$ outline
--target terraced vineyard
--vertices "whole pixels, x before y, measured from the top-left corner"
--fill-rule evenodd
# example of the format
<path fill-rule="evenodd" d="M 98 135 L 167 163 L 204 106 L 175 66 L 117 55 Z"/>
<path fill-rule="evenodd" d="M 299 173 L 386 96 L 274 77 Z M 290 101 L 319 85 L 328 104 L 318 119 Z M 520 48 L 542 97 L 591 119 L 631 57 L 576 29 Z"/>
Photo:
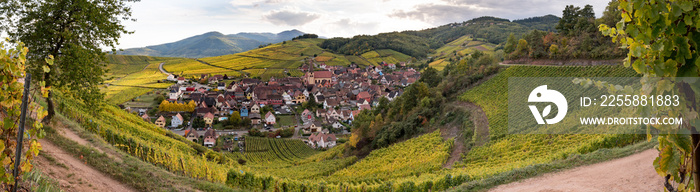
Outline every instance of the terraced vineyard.
<path fill-rule="evenodd" d="M 409 60 L 410 58 L 411 57 L 393 50 L 385 49 L 381 49 L 383 50 L 370 51 L 362 54 L 361 56 L 371 63 L 371 64 L 376 65 L 380 64 L 383 61 L 389 63 L 393 63 L 397 64 L 400 62 L 405 62 Z"/>
<path fill-rule="evenodd" d="M 433 67 L 441 71 L 446 65 L 450 63 L 449 58 L 454 56 L 455 53 L 459 55 L 468 55 L 478 50 L 479 51 L 493 55 L 496 45 L 484 41 L 474 40 L 471 36 L 467 35 L 459 38 L 451 42 L 446 44 L 440 48 L 436 50 L 434 54 L 429 55 L 434 58 L 433 62 L 429 63 L 429 66 Z"/>

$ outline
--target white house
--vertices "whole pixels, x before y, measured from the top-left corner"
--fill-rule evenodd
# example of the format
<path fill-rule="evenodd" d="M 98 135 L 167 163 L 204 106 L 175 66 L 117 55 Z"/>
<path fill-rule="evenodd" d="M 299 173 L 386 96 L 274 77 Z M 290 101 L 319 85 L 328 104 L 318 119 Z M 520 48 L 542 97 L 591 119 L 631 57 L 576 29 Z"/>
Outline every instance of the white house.
<path fill-rule="evenodd" d="M 178 85 L 179 84 L 183 84 L 185 82 L 185 78 L 183 77 L 178 77 L 177 80 Z"/>
<path fill-rule="evenodd" d="M 176 100 L 180 97 L 182 92 L 178 89 L 180 88 L 174 88 L 170 90 L 169 95 L 169 99 L 172 100 Z"/>
<path fill-rule="evenodd" d="M 183 124 L 184 119 L 183 118 L 179 112 L 178 114 L 172 117 L 171 122 L 171 127 L 177 127 Z"/>
<path fill-rule="evenodd" d="M 166 79 L 166 80 L 171 81 L 176 81 L 177 80 L 173 74 L 170 74 Z"/>
<path fill-rule="evenodd" d="M 345 127 L 343 124 L 337 121 L 333 123 L 332 126 L 332 127 L 336 129 L 343 128 Z"/>
<path fill-rule="evenodd" d="M 321 132 L 309 136 L 309 142 L 312 147 L 319 148 L 331 148 L 335 146 L 336 144 L 336 140 L 337 140 L 334 134 L 325 134 Z"/>
<path fill-rule="evenodd" d="M 284 101 L 285 101 L 285 104 L 289 105 L 293 104 L 293 100 L 291 96 L 291 95 L 286 92 L 283 92 L 282 96 Z"/>
<path fill-rule="evenodd" d="M 260 108 L 258 104 L 257 103 L 255 104 L 254 105 L 250 107 L 250 112 L 255 113 L 260 113 Z"/>
<path fill-rule="evenodd" d="M 276 124 L 276 118 L 272 112 L 271 111 L 267 111 L 269 112 L 265 115 L 265 122 L 270 125 L 272 125 Z"/>

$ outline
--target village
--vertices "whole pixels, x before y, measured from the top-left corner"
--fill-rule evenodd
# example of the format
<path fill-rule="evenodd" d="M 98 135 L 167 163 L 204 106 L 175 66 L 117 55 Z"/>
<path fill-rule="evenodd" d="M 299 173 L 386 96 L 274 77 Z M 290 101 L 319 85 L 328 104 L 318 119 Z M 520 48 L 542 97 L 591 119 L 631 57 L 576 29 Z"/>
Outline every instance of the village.
<path fill-rule="evenodd" d="M 376 66 L 361 67 L 355 64 L 348 66 L 330 66 L 311 62 L 298 68 L 305 74 L 301 77 L 270 78 L 267 82 L 257 78 L 230 78 L 225 75 L 204 75 L 189 79 L 171 74 L 166 81 L 176 82 L 168 88 L 167 93 L 163 93 L 165 98 L 158 107 L 157 112 L 146 113 L 147 109 L 138 109 L 138 113 L 145 121 L 152 122 L 158 127 L 168 129 L 196 143 L 218 150 L 240 150 L 245 145 L 241 141 L 244 135 L 279 138 L 290 138 L 301 139 L 312 148 L 325 149 L 334 147 L 337 142 L 345 142 L 338 137 L 347 138 L 354 119 L 362 110 L 369 110 L 376 106 L 382 98 L 391 101 L 403 93 L 403 88 L 417 81 L 420 76 L 419 72 L 409 67 L 403 62 L 396 64 L 383 62 Z"/>

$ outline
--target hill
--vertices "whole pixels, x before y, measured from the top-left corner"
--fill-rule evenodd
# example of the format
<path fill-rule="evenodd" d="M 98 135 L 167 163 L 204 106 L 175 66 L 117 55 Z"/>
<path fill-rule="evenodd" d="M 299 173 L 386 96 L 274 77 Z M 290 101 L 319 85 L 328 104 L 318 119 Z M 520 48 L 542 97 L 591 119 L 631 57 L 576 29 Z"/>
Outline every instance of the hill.
<path fill-rule="evenodd" d="M 125 55 L 139 55 L 169 57 L 180 57 L 195 58 L 216 56 L 237 53 L 257 48 L 261 45 L 265 45 L 271 43 L 276 43 L 291 39 L 305 33 L 295 30 L 281 32 L 276 34 L 270 33 L 242 33 L 226 35 L 219 32 L 210 32 L 183 39 L 175 42 L 138 48 L 132 48 L 119 51 L 118 54 Z"/>
<path fill-rule="evenodd" d="M 377 65 L 382 62 L 395 63 L 410 61 L 411 57 L 396 51 L 385 49 L 367 52 L 361 55 L 350 55 L 338 54 L 319 47 L 320 43 L 325 41 L 322 39 L 298 39 L 296 40 L 287 41 L 240 53 L 198 59 L 200 62 L 191 59 L 165 63 L 164 68 L 169 72 L 186 76 L 205 74 L 226 74 L 229 76 L 239 76 L 244 73 L 250 77 L 260 77 L 263 79 L 267 79 L 272 76 L 280 77 L 287 76 L 300 76 L 304 74 L 298 68 L 305 63 L 313 62 L 317 64 L 336 65 L 346 66 L 355 63 L 362 66 Z"/>
<path fill-rule="evenodd" d="M 158 70 L 159 63 L 166 63 L 181 62 L 184 60 L 191 60 L 184 58 L 154 57 L 148 56 L 114 55 L 107 55 L 106 66 L 108 71 L 105 75 L 105 84 L 100 87 L 105 94 L 105 98 L 109 104 L 121 104 L 139 96 L 143 95 L 156 89 L 161 89 L 166 88 L 172 84 L 158 81 L 165 79 L 167 75 Z"/>
<path fill-rule="evenodd" d="M 382 33 L 374 36 L 361 35 L 350 38 L 334 38 L 324 41 L 320 46 L 333 52 L 351 55 L 358 55 L 370 51 L 380 49 L 391 49 L 416 58 L 424 58 L 433 52 L 432 51 L 441 47 L 466 35 L 481 39 L 485 42 L 495 44 L 500 44 L 505 42 L 509 34 L 512 33 L 519 36 L 533 29 L 554 29 L 559 19 L 555 16 L 549 15 L 548 16 L 536 17 L 512 22 L 507 19 L 486 16 L 473 19 L 459 23 L 453 23 L 423 30 L 386 33 Z"/>

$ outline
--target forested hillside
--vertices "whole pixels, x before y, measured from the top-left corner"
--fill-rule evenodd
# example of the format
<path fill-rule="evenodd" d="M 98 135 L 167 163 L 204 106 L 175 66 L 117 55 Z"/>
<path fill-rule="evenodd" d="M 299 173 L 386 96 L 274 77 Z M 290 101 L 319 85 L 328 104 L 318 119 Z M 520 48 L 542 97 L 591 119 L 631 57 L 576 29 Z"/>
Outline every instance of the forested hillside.
<path fill-rule="evenodd" d="M 338 53 L 353 55 L 358 55 L 371 50 L 380 49 L 392 49 L 405 54 L 418 58 L 426 57 L 430 53 L 448 43 L 466 35 L 470 35 L 475 38 L 484 39 L 487 43 L 499 44 L 504 42 L 510 33 L 521 35 L 533 29 L 551 29 L 559 19 L 555 16 L 549 15 L 547 16 L 530 18 L 526 20 L 510 22 L 509 20 L 495 17 L 482 17 L 459 23 L 454 23 L 428 29 L 417 31 L 408 31 L 388 33 L 384 33 L 373 36 L 362 35 L 349 38 L 334 38 L 324 41 L 320 46 Z"/>

